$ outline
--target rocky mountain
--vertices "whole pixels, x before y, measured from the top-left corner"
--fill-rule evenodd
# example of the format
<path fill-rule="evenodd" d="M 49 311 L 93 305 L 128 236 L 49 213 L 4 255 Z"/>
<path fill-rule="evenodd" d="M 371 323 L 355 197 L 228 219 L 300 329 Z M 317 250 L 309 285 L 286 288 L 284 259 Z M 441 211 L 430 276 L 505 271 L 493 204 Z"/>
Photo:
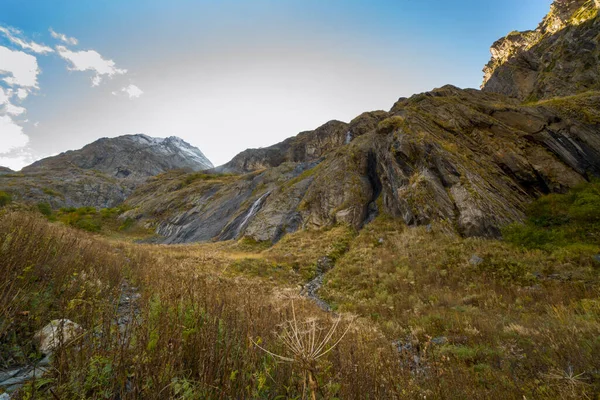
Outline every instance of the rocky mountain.
<path fill-rule="evenodd" d="M 0 166 L 0 174 L 9 173 L 13 173 L 14 171 L 9 168 Z"/>
<path fill-rule="evenodd" d="M 359 228 L 381 214 L 403 219 L 408 225 L 432 225 L 433 229 L 455 231 L 466 236 L 499 236 L 502 226 L 521 219 L 527 203 L 543 193 L 560 192 L 600 174 L 600 94 L 597 90 L 599 28 L 596 2 L 556 0 L 548 15 L 535 31 L 510 34 L 492 46 L 493 59 L 486 67 L 486 83 L 483 91 L 460 89 L 448 86 L 398 101 L 390 110 L 364 113 L 347 124 L 334 120 L 313 131 L 305 132 L 268 148 L 246 150 L 225 165 L 210 171 L 211 175 L 190 175 L 173 173 L 157 176 L 135 191 L 126 203 L 132 208 L 126 215 L 156 229 L 166 243 L 232 239 L 248 236 L 258 240 L 276 241 L 285 234 L 300 229 L 320 228 L 342 223 Z M 537 97 L 545 100 L 532 102 Z"/>
<path fill-rule="evenodd" d="M 595 94 L 528 105 L 501 95 L 448 86 L 398 101 L 390 111 L 363 114 L 346 127 L 330 131 L 330 139 L 320 138 L 333 147 L 318 158 L 274 159 L 266 149 L 245 152 L 236 159 L 253 160 L 256 171 L 236 176 L 168 174 L 154 178 L 134 192 L 126 203 L 133 208 L 125 215 L 154 227 L 167 244 L 215 239 L 224 240 L 249 236 L 257 240 L 277 241 L 283 234 L 303 228 L 312 229 L 343 223 L 359 228 L 381 213 L 404 220 L 409 225 L 433 224 L 440 229 L 456 230 L 466 236 L 498 236 L 501 226 L 522 218 L 525 204 L 542 193 L 561 192 L 593 176 L 600 176 L 600 94 Z M 299 144 L 308 135 L 304 133 L 285 142 Z M 341 140 L 342 132 L 350 133 L 348 142 Z"/>
<path fill-rule="evenodd" d="M 513 32 L 494 43 L 491 49 L 492 58 L 484 69 L 484 77 L 483 90 L 503 94 L 523 100 L 534 101 L 560 96 L 567 96 L 600 89 L 600 70 L 598 66 L 600 51 L 598 44 L 600 40 L 600 19 L 598 15 L 600 0 L 555 0 L 550 11 L 535 31 Z"/>
<path fill-rule="evenodd" d="M 278 166 L 285 162 L 307 162 L 317 160 L 330 151 L 349 143 L 354 138 L 376 128 L 377 124 L 386 117 L 387 113 L 383 111 L 367 112 L 348 123 L 333 120 L 312 131 L 303 132 L 282 142 L 266 148 L 256 149 L 249 149 L 237 155 L 229 162 L 215 169 L 214 172 L 221 173 L 243 173 Z"/>
<path fill-rule="evenodd" d="M 65 152 L 57 156 L 46 158 L 36 162 L 21 171 L 25 173 L 44 171 L 63 167 L 67 165 L 87 170 L 93 170 L 101 172 L 111 177 L 129 180 L 140 180 L 167 171 L 175 169 L 188 169 L 196 171 L 212 168 L 212 164 L 199 149 L 176 137 L 169 137 L 165 139 L 151 137 L 141 134 L 135 135 L 126 135 L 114 138 L 102 138 L 78 150 Z"/>
<path fill-rule="evenodd" d="M 16 173 L 5 173 L 0 180 L 0 189 L 13 194 L 16 199 L 32 203 L 45 202 L 56 208 L 66 206 L 90 206 L 102 208 L 120 205 L 134 189 L 145 182 L 149 177 L 175 169 L 194 171 L 212 168 L 211 162 L 195 147 L 176 137 L 161 139 L 139 134 L 122 136 L 114 138 L 103 138 L 88 145 L 79 150 L 70 151 L 38 161 Z"/>

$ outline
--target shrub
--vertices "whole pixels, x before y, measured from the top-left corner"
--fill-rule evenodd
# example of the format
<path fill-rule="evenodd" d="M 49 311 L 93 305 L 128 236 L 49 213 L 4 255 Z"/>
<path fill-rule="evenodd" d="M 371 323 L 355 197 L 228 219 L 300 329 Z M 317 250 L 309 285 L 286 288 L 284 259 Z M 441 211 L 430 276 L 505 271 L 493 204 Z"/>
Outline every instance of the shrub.
<path fill-rule="evenodd" d="M 38 209 L 41 214 L 47 217 L 50 217 L 53 213 L 53 211 L 49 203 L 43 202 L 42 203 L 38 203 L 37 206 Z"/>
<path fill-rule="evenodd" d="M 74 225 L 78 228 L 82 229 L 89 232 L 99 232 L 101 229 L 101 224 L 97 221 L 95 221 L 89 218 L 83 218 L 76 221 Z"/>
<path fill-rule="evenodd" d="M 405 126 L 405 118 L 398 116 L 393 116 L 384 120 L 379 123 L 377 129 L 378 133 L 387 134 L 391 133 Z"/>
<path fill-rule="evenodd" d="M 6 206 L 8 204 L 12 202 L 12 196 L 8 193 L 1 191 L 0 192 L 0 207 Z"/>
<path fill-rule="evenodd" d="M 119 231 L 123 231 L 128 229 L 132 227 L 134 225 L 135 221 L 133 218 L 128 218 L 130 217 L 126 218 L 124 222 L 120 225 L 118 229 Z"/>

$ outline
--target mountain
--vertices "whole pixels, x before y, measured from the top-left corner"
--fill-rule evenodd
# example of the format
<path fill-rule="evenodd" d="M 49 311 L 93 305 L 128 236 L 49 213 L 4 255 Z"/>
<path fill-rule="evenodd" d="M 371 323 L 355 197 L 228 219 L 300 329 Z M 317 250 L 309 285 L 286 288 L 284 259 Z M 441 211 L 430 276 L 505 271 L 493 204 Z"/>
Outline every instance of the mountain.
<path fill-rule="evenodd" d="M 132 208 L 125 215 L 157 230 L 167 243 L 236 239 L 247 236 L 257 240 L 278 241 L 284 234 L 301 229 L 315 229 L 346 223 L 358 229 L 380 214 L 402 219 L 407 225 L 432 225 L 435 229 L 457 232 L 465 236 L 499 236 L 502 226 L 523 219 L 525 206 L 542 194 L 566 191 L 579 183 L 600 175 L 600 94 L 597 90 L 599 26 L 596 1 L 556 0 L 537 30 L 510 34 L 492 46 L 492 60 L 486 67 L 486 81 L 482 91 L 447 86 L 400 100 L 390 110 L 363 113 L 348 124 L 333 120 L 313 131 L 303 132 L 271 147 L 246 150 L 221 167 L 211 170 L 209 175 L 188 175 L 176 172 L 157 176 L 136 190 L 125 202 Z"/>
<path fill-rule="evenodd" d="M 534 101 L 560 96 L 567 96 L 600 89 L 600 70 L 597 65 L 600 55 L 599 41 L 600 23 L 598 16 L 600 0 L 556 0 L 551 7 L 550 13 L 545 17 L 536 30 L 520 32 L 516 31 L 495 42 L 491 48 L 492 58 L 484 69 L 485 76 L 482 87 L 484 91 L 499 93 L 529 101 Z"/>
<path fill-rule="evenodd" d="M 14 171 L 9 168 L 0 166 L 0 174 L 9 173 L 13 173 Z"/>
<path fill-rule="evenodd" d="M 214 166 L 199 149 L 176 137 L 169 137 L 165 139 L 154 138 L 141 134 L 127 135 L 114 138 L 102 138 L 78 150 L 65 152 L 57 156 L 46 158 L 36 162 L 21 171 L 26 173 L 62 168 L 67 165 L 87 170 L 93 170 L 101 172 L 111 177 L 129 180 L 143 179 L 173 169 L 189 169 L 195 171 L 209 169 Z"/>
<path fill-rule="evenodd" d="M 141 135 L 99 140 L 78 151 L 69 152 L 36 163 L 24 169 L 20 178 L 14 173 L 0 180 L 0 190 L 21 178 L 29 189 L 20 197 L 33 202 L 48 198 L 48 193 L 59 193 L 48 200 L 54 206 L 77 204 L 109 207 L 124 201 L 128 209 L 122 216 L 154 229 L 164 243 L 238 239 L 246 236 L 258 241 L 276 242 L 285 234 L 302 229 L 318 229 L 345 223 L 359 230 L 378 216 L 400 219 L 410 226 L 426 225 L 433 229 L 469 236 L 497 237 L 505 225 L 524 219 L 525 206 L 542 194 L 566 192 L 569 188 L 600 175 L 600 103 L 598 59 L 600 29 L 597 0 L 555 0 L 549 13 L 535 31 L 514 32 L 492 45 L 492 59 L 485 68 L 486 76 L 483 90 L 461 89 L 449 85 L 397 101 L 389 111 L 364 112 L 348 123 L 333 121 L 269 147 L 243 151 L 221 167 L 213 168 L 199 150 L 176 138 L 154 139 Z"/>
<path fill-rule="evenodd" d="M 158 176 L 136 190 L 126 202 L 132 209 L 126 215 L 151 226 L 170 243 L 217 239 L 222 240 L 249 236 L 257 240 L 277 241 L 283 234 L 303 228 L 320 228 L 342 223 L 359 228 L 381 213 L 404 220 L 409 225 L 434 225 L 469 236 L 498 236 L 501 226 L 522 219 L 525 205 L 542 193 L 561 192 L 593 176 L 600 176 L 600 94 L 595 94 L 528 105 L 502 95 L 448 86 L 398 101 L 389 112 L 364 113 L 345 127 L 341 125 L 319 139 L 331 148 L 309 158 L 301 145 L 298 159 L 290 158 L 290 151 L 279 153 L 287 156 L 274 159 L 272 149 L 247 150 L 233 160 L 238 168 L 255 171 L 235 176 L 205 175 L 196 177 L 175 173 Z M 306 132 L 283 143 L 305 144 Z M 342 132 L 348 133 L 349 141 L 342 141 Z"/>
<path fill-rule="evenodd" d="M 78 150 L 70 151 L 38 161 L 16 173 L 5 174 L 0 181 L 0 190 L 14 194 L 16 199 L 32 203 L 47 202 L 54 208 L 67 206 L 72 207 L 89 206 L 102 208 L 120 205 L 136 187 L 144 183 L 149 177 L 175 169 L 194 171 L 212 168 L 212 164 L 199 149 L 176 137 L 161 139 L 139 134 L 100 139 Z"/>

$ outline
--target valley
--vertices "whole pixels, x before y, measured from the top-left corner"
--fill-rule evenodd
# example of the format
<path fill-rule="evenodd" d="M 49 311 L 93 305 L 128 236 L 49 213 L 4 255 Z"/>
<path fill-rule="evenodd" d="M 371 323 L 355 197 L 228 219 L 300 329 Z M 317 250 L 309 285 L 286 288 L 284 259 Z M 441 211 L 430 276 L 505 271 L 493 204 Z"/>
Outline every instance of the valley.
<path fill-rule="evenodd" d="M 87 146 L 39 161 L 19 171 L 0 168 L 0 368 L 0 400 L 41 398 L 182 399 L 264 398 L 269 399 L 596 399 L 600 394 L 600 176 L 599 7 L 598 0 L 556 1 L 536 31 L 512 32 L 494 44 L 481 91 L 448 85 L 396 101 L 388 111 L 367 111 L 347 123 L 334 120 L 269 147 L 247 150 L 216 168 L 199 149 L 176 137 L 159 139 L 140 134 L 101 139 Z M 67 324 L 75 328 L 58 330 L 50 346 L 41 330 Z"/>

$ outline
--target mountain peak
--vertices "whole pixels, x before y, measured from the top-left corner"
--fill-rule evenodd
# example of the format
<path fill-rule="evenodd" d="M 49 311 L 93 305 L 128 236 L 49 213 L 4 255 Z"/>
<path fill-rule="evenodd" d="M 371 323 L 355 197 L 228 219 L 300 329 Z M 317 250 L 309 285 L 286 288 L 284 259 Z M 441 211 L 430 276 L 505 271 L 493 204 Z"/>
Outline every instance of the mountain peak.
<path fill-rule="evenodd" d="M 549 12 L 535 30 L 523 31 L 514 31 L 494 43 L 490 49 L 492 58 L 484 68 L 483 90 L 503 94 L 523 100 L 534 101 L 559 96 L 566 96 L 599 89 L 600 73 L 596 67 L 600 51 L 596 43 L 600 29 L 600 22 L 598 15 L 600 0 L 555 0 L 552 4 Z"/>
<path fill-rule="evenodd" d="M 48 158 L 38 161 L 24 169 L 24 171 L 41 170 L 72 166 L 86 170 L 95 170 L 117 178 L 141 179 L 174 169 L 188 169 L 196 171 L 212 168 L 212 164 L 199 149 L 191 145 L 180 138 L 173 136 L 165 138 L 156 138 L 143 134 L 135 134 L 133 135 L 125 135 L 113 138 L 102 138 L 78 150 L 68 151 L 57 156 Z"/>

